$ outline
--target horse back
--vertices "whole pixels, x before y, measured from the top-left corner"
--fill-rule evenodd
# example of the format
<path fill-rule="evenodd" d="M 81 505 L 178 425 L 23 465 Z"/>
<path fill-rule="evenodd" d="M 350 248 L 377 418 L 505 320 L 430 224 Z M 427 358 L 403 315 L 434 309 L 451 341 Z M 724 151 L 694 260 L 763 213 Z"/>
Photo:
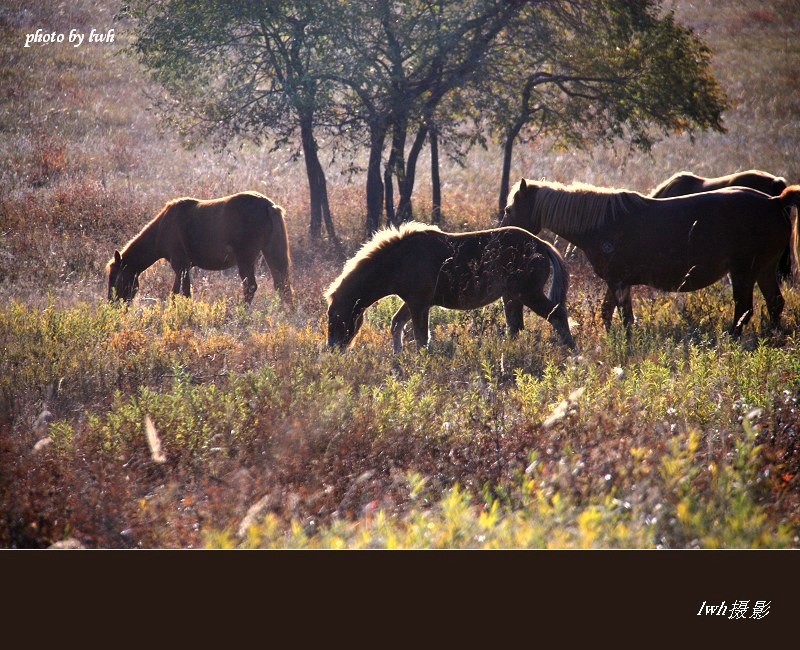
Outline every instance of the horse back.
<path fill-rule="evenodd" d="M 760 170 L 754 169 L 718 177 L 706 178 L 687 172 L 677 174 L 660 186 L 652 194 L 652 198 L 668 198 L 697 193 L 709 192 L 732 187 L 743 187 L 760 191 L 772 196 L 778 196 L 787 186 L 785 179 Z"/>
<path fill-rule="evenodd" d="M 474 266 L 476 261 L 486 264 L 521 262 L 525 259 L 541 254 L 539 247 L 546 244 L 530 232 L 516 226 L 507 226 L 488 230 L 449 234 L 449 247 L 456 252 L 454 259 L 458 264 Z"/>
<path fill-rule="evenodd" d="M 449 308 L 475 308 L 497 299 L 506 292 L 510 283 L 543 284 L 548 276 L 550 262 L 539 245 L 543 242 L 528 232 L 518 227 L 503 227 L 490 230 L 445 234 L 444 247 L 438 246 L 439 255 L 444 257 L 443 262 L 434 269 L 436 276 L 436 303 Z"/>
<path fill-rule="evenodd" d="M 177 255 L 184 251 L 192 265 L 211 270 L 220 270 L 232 266 L 236 260 L 254 258 L 266 243 L 273 229 L 273 225 L 269 210 L 273 205 L 270 200 L 254 192 L 245 192 L 210 200 L 183 199 L 172 206 L 170 223 L 166 227 Z"/>
<path fill-rule="evenodd" d="M 269 210 L 274 205 L 270 200 L 254 192 L 246 192 L 226 197 L 199 202 L 189 210 L 190 226 L 197 236 L 209 241 L 216 240 L 229 245 L 241 245 L 249 241 L 262 242 L 272 229 L 272 221 Z"/>
<path fill-rule="evenodd" d="M 778 249 L 787 236 L 788 221 L 784 218 L 779 199 L 749 188 L 733 187 L 665 199 L 650 200 L 646 210 L 625 218 L 619 232 L 626 241 L 623 245 L 626 250 L 637 252 L 646 258 L 657 249 L 659 255 L 680 257 L 687 251 L 699 251 L 697 255 L 731 257 L 752 255 L 752 250 Z"/>
<path fill-rule="evenodd" d="M 725 182 L 717 187 L 734 187 L 736 186 L 749 188 L 766 193 L 771 196 L 778 196 L 787 186 L 785 179 L 773 175 L 759 170 L 750 170 L 732 175 L 720 179 Z M 710 189 L 717 189 L 711 180 L 709 180 Z"/>
<path fill-rule="evenodd" d="M 609 224 L 581 243 L 596 272 L 606 280 L 630 285 L 645 284 L 664 290 L 692 291 L 709 285 L 733 269 L 749 269 L 754 266 L 760 267 L 779 256 L 790 236 L 790 224 L 783 214 L 779 200 L 756 190 L 735 187 L 665 199 L 650 199 L 645 206 L 634 214 L 628 214 Z"/>
<path fill-rule="evenodd" d="M 275 207 L 275 204 L 267 197 L 255 191 L 246 191 L 215 200 L 225 206 L 225 211 L 229 214 L 253 215 L 257 218 L 265 219 L 268 209 Z"/>
<path fill-rule="evenodd" d="M 703 187 L 704 179 L 689 172 L 681 172 L 676 174 L 656 188 L 650 195 L 653 198 L 668 198 L 690 194 L 703 191 Z"/>
<path fill-rule="evenodd" d="M 647 218 L 641 224 L 642 228 L 652 224 L 652 219 L 660 220 L 669 228 L 674 226 L 678 230 L 684 225 L 695 226 L 701 223 L 727 230 L 736 229 L 737 225 L 762 228 L 768 224 L 771 217 L 776 216 L 778 204 L 767 193 L 746 187 L 735 186 L 715 190 L 658 200 L 651 200 L 644 214 Z"/>

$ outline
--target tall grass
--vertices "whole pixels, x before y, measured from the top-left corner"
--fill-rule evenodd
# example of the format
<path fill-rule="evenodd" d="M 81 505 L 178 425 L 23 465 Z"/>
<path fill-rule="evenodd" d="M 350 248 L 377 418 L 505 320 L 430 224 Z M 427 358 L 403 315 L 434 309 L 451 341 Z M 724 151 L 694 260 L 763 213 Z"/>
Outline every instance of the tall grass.
<path fill-rule="evenodd" d="M 761 338 L 752 350 L 726 337 L 699 341 L 644 331 L 614 366 L 615 332 L 584 341 L 585 354 L 571 355 L 552 341 L 546 328 L 534 327 L 513 343 L 492 330 L 476 334 L 474 321 L 445 320 L 435 329 L 431 352 L 391 355 L 387 327 L 368 322 L 353 349 L 341 354 L 323 350 L 322 323 L 299 326 L 272 307 L 249 311 L 233 300 L 179 300 L 128 310 L 105 305 L 39 310 L 15 304 L 0 310 L 0 341 L 6 354 L 0 368 L 3 417 L 13 435 L 5 439 L 4 453 L 14 459 L 3 501 L 8 545 L 82 534 L 102 546 L 211 544 L 370 545 L 688 546 L 779 546 L 796 544 L 796 512 L 773 498 L 794 480 L 797 459 L 793 455 L 800 353 L 793 336 L 777 345 Z M 248 508 L 268 494 L 272 516 L 242 537 L 235 536 Z M 159 433 L 166 464 L 152 462 L 144 432 L 147 418 Z M 47 529 L 24 535 L 23 523 L 45 516 Z M 46 485 L 59 485 L 46 499 L 34 497 Z M 118 517 L 102 523 L 96 514 L 107 509 Z M 417 474 L 424 497 L 408 483 Z"/>

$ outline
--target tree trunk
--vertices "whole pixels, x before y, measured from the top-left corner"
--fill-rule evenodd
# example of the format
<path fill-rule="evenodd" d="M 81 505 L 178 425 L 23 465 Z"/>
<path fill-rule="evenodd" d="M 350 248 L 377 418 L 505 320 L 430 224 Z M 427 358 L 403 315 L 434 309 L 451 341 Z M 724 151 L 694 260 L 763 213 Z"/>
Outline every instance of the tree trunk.
<path fill-rule="evenodd" d="M 334 247 L 338 256 L 343 259 L 345 255 L 342 245 L 336 234 L 330 210 L 326 180 L 321 167 L 319 168 L 322 175 L 322 188 L 323 192 L 322 197 L 321 204 L 323 220 L 330 240 Z"/>
<path fill-rule="evenodd" d="M 321 238 L 321 230 L 323 218 L 323 202 L 327 205 L 327 190 L 324 172 L 318 158 L 316 141 L 313 135 L 312 120 L 301 120 L 301 140 L 308 182 L 310 199 L 310 213 L 309 234 L 312 239 L 317 240 Z"/>
<path fill-rule="evenodd" d="M 397 219 L 400 224 L 413 218 L 412 198 L 415 181 L 416 166 L 418 158 L 427 136 L 428 130 L 427 125 L 423 124 L 420 127 L 410 150 L 406 165 L 406 171 L 403 182 L 400 186 L 400 194 L 397 211 Z"/>
<path fill-rule="evenodd" d="M 330 240 L 334 247 L 338 256 L 343 257 L 344 253 L 341 243 L 336 235 L 330 208 L 325 174 L 317 153 L 318 148 L 311 129 L 303 127 L 301 131 L 301 135 L 310 194 L 310 216 L 309 233 L 312 240 L 321 240 L 321 229 L 323 222 Z"/>
<path fill-rule="evenodd" d="M 439 168 L 438 133 L 435 124 L 430 130 L 429 138 L 430 142 L 431 168 L 432 202 L 432 222 L 435 224 L 441 224 L 442 220 L 441 203 L 441 188 Z"/>
<path fill-rule="evenodd" d="M 367 213 L 366 218 L 366 231 L 368 235 L 377 231 L 380 226 L 384 195 L 384 186 L 381 177 L 381 160 L 386 132 L 386 128 L 382 126 L 372 126 L 370 136 L 370 152 L 367 173 L 366 200 Z"/>
<path fill-rule="evenodd" d="M 392 225 L 395 221 L 394 194 L 393 177 L 396 154 L 396 151 L 393 146 L 383 176 L 384 181 L 385 205 L 386 221 L 387 225 Z"/>
<path fill-rule="evenodd" d="M 522 127 L 521 123 L 517 122 L 507 131 L 506 138 L 503 150 L 503 158 L 500 188 L 498 221 L 502 220 L 507 202 L 510 185 L 510 170 L 511 166 L 514 142 Z"/>
<path fill-rule="evenodd" d="M 391 196 L 393 205 L 393 196 L 392 175 L 397 179 L 399 202 L 403 201 L 403 190 L 405 183 L 405 145 L 408 126 L 405 114 L 397 117 L 392 128 L 392 146 L 387 167 L 387 177 L 386 188 L 387 198 Z M 387 224 L 396 226 L 402 221 L 400 214 L 393 209 L 391 214 L 387 211 Z M 387 199 L 387 209 L 389 204 Z M 400 206 L 398 203 L 398 211 Z"/>

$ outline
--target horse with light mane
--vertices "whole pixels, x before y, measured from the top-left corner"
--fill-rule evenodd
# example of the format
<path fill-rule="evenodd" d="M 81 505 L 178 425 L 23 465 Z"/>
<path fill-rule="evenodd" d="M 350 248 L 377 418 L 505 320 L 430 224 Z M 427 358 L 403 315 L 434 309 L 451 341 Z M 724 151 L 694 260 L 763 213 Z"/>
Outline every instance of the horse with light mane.
<path fill-rule="evenodd" d="M 509 336 L 516 336 L 523 327 L 523 305 L 550 323 L 562 342 L 571 348 L 576 346 L 570 332 L 565 302 L 568 288 L 568 275 L 561 256 L 553 246 L 521 228 L 502 228 L 460 233 L 447 233 L 436 227 L 415 222 L 406 222 L 399 229 L 388 228 L 378 232 L 346 263 L 342 272 L 325 293 L 328 303 L 328 346 L 341 348 L 350 344 L 363 322 L 364 311 L 377 300 L 390 295 L 398 295 L 404 302 L 392 318 L 391 327 L 394 352 L 401 352 L 403 345 L 403 329 L 408 320 L 412 322 L 418 348 L 427 347 L 429 340 L 429 312 L 432 305 L 461 310 L 480 308 L 502 297 Z M 552 272 L 549 294 L 545 295 L 544 288 Z"/>
<path fill-rule="evenodd" d="M 293 298 L 290 280 L 290 250 L 283 209 L 268 198 L 256 192 L 249 191 L 214 199 L 179 198 L 168 202 L 152 220 L 120 250 L 115 251 L 107 266 L 108 278 L 108 299 L 131 301 L 139 289 L 139 275 L 157 261 L 165 258 L 175 271 L 172 293 L 191 297 L 190 268 L 197 267 L 208 270 L 223 270 L 236 266 L 241 279 L 245 303 L 250 304 L 256 290 L 255 263 L 262 252 L 272 275 L 275 288 L 286 308 L 293 308 Z"/>
<path fill-rule="evenodd" d="M 521 179 L 510 191 L 502 225 L 523 227 L 535 234 L 546 228 L 571 242 L 584 251 L 597 275 L 607 283 L 607 290 L 600 310 L 605 328 L 610 329 L 614 310 L 618 307 L 629 336 L 634 320 L 630 292 L 633 285 L 645 285 L 667 291 L 689 292 L 709 286 L 729 273 L 733 289 L 734 312 L 730 333 L 737 337 L 753 314 L 753 289 L 757 283 L 764 297 L 773 326 L 778 326 L 784 305 L 776 270 L 782 253 L 789 243 L 796 262 L 798 251 L 797 211 L 788 208 L 800 205 L 800 185 L 790 186 L 777 198 L 752 189 L 737 187 L 673 198 L 654 199 L 635 192 L 574 183 L 568 186 L 559 183 Z"/>

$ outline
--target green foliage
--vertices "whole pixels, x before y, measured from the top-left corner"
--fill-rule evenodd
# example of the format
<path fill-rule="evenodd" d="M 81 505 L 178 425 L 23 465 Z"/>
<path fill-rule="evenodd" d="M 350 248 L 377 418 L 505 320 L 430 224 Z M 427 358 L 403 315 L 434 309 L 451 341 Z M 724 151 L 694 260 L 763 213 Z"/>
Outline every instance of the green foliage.
<path fill-rule="evenodd" d="M 664 13 L 660 2 L 649 0 L 633 2 L 607 1 L 590 3 L 562 3 L 556 7 L 530 3 L 523 14 L 508 27 L 503 46 L 492 51 L 486 63 L 487 73 L 477 80 L 479 115 L 490 115 L 492 132 L 503 141 L 508 137 L 526 140 L 551 132 L 560 146 L 583 146 L 589 142 L 626 137 L 632 144 L 649 150 L 658 131 L 664 133 L 711 129 L 723 130 L 721 112 L 728 107 L 728 100 L 712 73 L 709 49 L 692 30 L 677 23 L 672 12 Z M 526 124 L 533 127 L 520 133 Z"/>
<path fill-rule="evenodd" d="M 197 2 L 193 0 L 172 0 L 166 3 L 132 2 L 127 4 L 123 15 L 133 19 L 135 37 L 128 50 L 147 68 L 153 79 L 165 88 L 178 102 L 160 102 L 163 116 L 179 129 L 189 143 L 197 144 L 204 138 L 213 137 L 223 144 L 233 137 L 244 134 L 259 143 L 267 133 L 284 143 L 292 139 L 303 120 L 324 123 L 337 119 L 331 108 L 330 85 L 322 77 L 334 48 L 325 27 L 330 23 L 333 3 L 291 2 L 250 2 L 238 5 L 227 2 Z"/>
<path fill-rule="evenodd" d="M 602 333 L 582 342 L 587 352 L 573 357 L 550 340 L 547 324 L 535 323 L 514 342 L 451 313 L 432 330 L 435 343 L 428 352 L 391 356 L 387 316 L 396 306 L 377 312 L 345 353 L 322 351 L 323 341 L 313 329 L 296 327 L 271 310 L 245 312 L 226 299 L 211 303 L 181 299 L 131 310 L 108 306 L 34 310 L 17 303 L 0 309 L 5 416 L 19 430 L 45 405 L 54 415 L 44 434 L 53 443 L 38 453 L 65 467 L 90 454 L 107 469 L 137 474 L 142 489 L 114 495 L 137 513 L 139 499 L 152 500 L 160 466 L 148 445 L 145 420 L 152 422 L 168 469 L 174 475 L 225 479 L 243 465 L 269 478 L 261 489 L 275 494 L 273 508 L 240 531 L 243 511 L 214 515 L 197 530 L 209 546 L 398 548 L 402 547 L 485 548 L 740 547 L 791 547 L 799 522 L 776 517 L 765 500 L 771 488 L 764 474 L 771 462 L 756 439 L 764 429 L 781 436 L 774 419 L 787 392 L 798 392 L 800 354 L 793 338 L 778 348 L 763 339 L 750 349 L 726 336 L 710 344 L 659 334 L 659 320 L 641 322 L 639 339 L 618 352 Z M 74 404 L 90 405 L 78 416 Z M 269 325 L 254 329 L 254 318 Z"/>
<path fill-rule="evenodd" d="M 165 116 L 191 142 L 214 136 L 223 144 L 240 135 L 259 141 L 267 135 L 300 151 L 306 156 L 313 205 L 317 193 L 327 193 L 316 151 L 319 131 L 334 136 L 334 148 L 354 150 L 370 141 L 370 160 L 367 182 L 367 229 L 377 229 L 384 191 L 378 170 L 384 148 L 388 148 L 388 183 L 395 176 L 399 190 L 398 218 L 409 218 L 418 151 L 429 129 L 435 128 L 446 144 L 485 143 L 490 134 L 500 138 L 508 152 L 503 171 L 507 191 L 511 146 L 518 137 L 527 141 L 553 133 L 559 146 L 570 147 L 601 141 L 611 143 L 622 137 L 642 149 L 650 149 L 658 134 L 711 129 L 722 131 L 722 113 L 728 106 L 727 98 L 712 74 L 709 49 L 692 30 L 681 25 L 656 0 L 546 3 L 448 2 L 251 2 L 240 4 L 178 0 L 156 4 L 142 0 L 128 4 L 127 14 L 134 19 L 134 40 L 129 49 L 175 100 L 159 102 Z M 418 137 L 407 153 L 410 132 Z"/>
<path fill-rule="evenodd" d="M 416 548 L 655 548 L 664 546 L 666 528 L 675 528 L 673 542 L 706 548 L 761 547 L 778 548 L 792 545 L 792 537 L 787 526 L 765 527 L 767 512 L 753 500 L 750 491 L 756 473 L 752 468 L 758 457 L 751 428 L 745 424 L 745 437 L 732 465 L 728 467 L 711 467 L 710 499 L 697 499 L 694 484 L 701 471 L 695 463 L 699 437 L 695 430 L 672 440 L 669 453 L 662 461 L 661 473 L 668 496 L 667 508 L 658 503 L 651 511 L 648 504 L 633 505 L 612 490 L 604 496 L 580 502 L 559 492 L 551 493 L 541 487 L 549 482 L 535 456 L 516 488 L 516 505 L 503 505 L 498 499 L 477 505 L 465 490 L 455 485 L 428 507 L 411 509 L 407 515 L 396 519 L 380 509 L 356 521 L 337 521 L 312 534 L 296 521 L 286 524 L 270 513 L 237 535 L 224 531 L 210 531 L 205 536 L 205 545 L 212 548 Z M 416 499 L 425 486 L 417 473 L 407 476 L 410 499 Z"/>
<path fill-rule="evenodd" d="M 240 539 L 226 532 L 211 532 L 206 537 L 206 546 L 214 548 L 322 548 L 335 549 L 350 548 L 395 549 L 436 548 L 440 549 L 469 548 L 497 549 L 502 548 L 591 548 L 597 546 L 639 548 L 648 546 L 648 525 L 633 529 L 630 524 L 631 516 L 616 499 L 607 499 L 600 503 L 576 510 L 558 495 L 549 500 L 537 492 L 531 480 L 525 480 L 520 489 L 525 494 L 523 506 L 512 510 L 495 501 L 489 504 L 476 505 L 465 490 L 456 485 L 428 508 L 413 511 L 403 519 L 395 519 L 380 510 L 356 522 L 337 522 L 311 536 L 297 522 L 285 527 L 272 515 L 267 515 L 262 522 L 252 525 Z M 408 483 L 418 483 L 412 476 Z"/>
<path fill-rule="evenodd" d="M 744 433 L 739 437 L 732 461 L 719 464 L 712 463 L 707 467 L 707 477 L 697 462 L 700 434 L 695 430 L 682 440 L 675 439 L 671 442 L 669 455 L 662 461 L 661 474 L 670 493 L 669 506 L 665 514 L 665 527 L 670 528 L 676 544 L 708 548 L 788 547 L 793 543 L 790 527 L 780 523 L 768 532 L 763 525 L 768 517 L 766 510 L 754 497 L 754 488 L 757 484 L 760 448 L 756 443 L 756 433 L 747 415 L 743 421 Z M 697 497 L 697 486 L 702 476 L 708 483 L 702 499 Z"/>

